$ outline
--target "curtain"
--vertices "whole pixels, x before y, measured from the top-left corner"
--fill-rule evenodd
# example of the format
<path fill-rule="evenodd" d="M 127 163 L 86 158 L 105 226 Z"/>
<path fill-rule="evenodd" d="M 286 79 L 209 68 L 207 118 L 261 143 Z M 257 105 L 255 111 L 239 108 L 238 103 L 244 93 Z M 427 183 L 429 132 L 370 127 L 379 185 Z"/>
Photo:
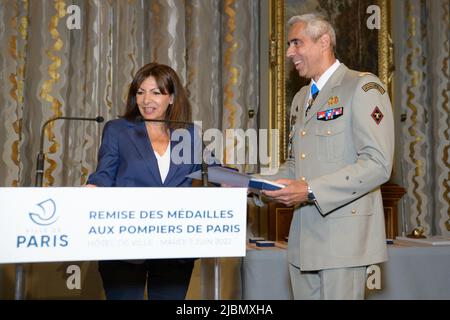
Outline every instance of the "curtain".
<path fill-rule="evenodd" d="M 114 119 L 123 114 L 127 90 L 133 76 L 142 65 L 154 61 L 172 66 L 177 72 L 186 88 L 193 107 L 193 120 L 202 121 L 203 130 L 214 128 L 224 133 L 228 129 L 257 129 L 257 117 L 247 116 L 250 110 L 257 115 L 259 102 L 259 0 L 0 0 L 0 142 L 0 187 L 21 187 L 34 186 L 36 159 L 40 144 L 41 128 L 48 119 L 59 116 L 91 117 L 102 116 L 107 120 Z M 88 175 L 95 170 L 103 125 L 94 122 L 57 120 L 48 125 L 43 136 L 43 151 L 45 155 L 44 186 L 80 186 L 86 183 Z M 38 288 L 46 287 L 47 278 L 37 276 L 46 268 L 56 266 L 58 274 L 65 271 L 56 264 L 33 264 L 28 266 L 28 274 L 36 276 L 27 289 L 34 298 L 49 297 Z M 209 296 L 212 280 L 206 268 L 202 268 L 202 297 Z M 231 283 L 224 283 L 224 297 L 236 297 L 236 291 Z M 230 268 L 239 269 L 239 261 L 225 265 L 224 273 Z M 232 162 L 230 158 L 222 158 L 223 162 Z M 236 143 L 236 148 L 247 148 Z M 91 270 L 92 263 L 87 263 L 87 268 Z"/>
<path fill-rule="evenodd" d="M 2 162 L 0 169 L 1 186 L 34 186 L 36 156 L 39 150 L 41 127 L 46 120 L 57 116 L 104 117 L 107 121 L 123 114 L 128 86 L 137 70 L 146 63 L 154 61 L 172 66 L 178 73 L 186 87 L 193 109 L 193 119 L 201 121 L 203 129 L 214 128 L 224 131 L 231 128 L 257 128 L 256 118 L 248 117 L 248 110 L 257 111 L 259 102 L 258 1 L 238 0 L 73 0 L 69 2 L 61 0 L 0 0 L 0 110 L 3 120 L 0 126 L 0 146 Z M 45 168 L 43 186 L 81 186 L 95 169 L 97 152 L 100 142 L 102 126 L 94 122 L 58 120 L 47 126 L 44 137 Z"/>
<path fill-rule="evenodd" d="M 395 43 L 395 50 L 400 53 L 397 70 L 399 79 L 397 89 L 398 100 L 402 118 L 398 132 L 400 142 L 397 146 L 403 186 L 407 189 L 405 208 L 408 231 L 417 227 L 422 227 L 427 235 L 439 235 L 450 236 L 450 181 L 449 136 L 450 132 L 449 107 L 449 55 L 450 22 L 449 14 L 450 0 L 408 0 L 395 3 L 397 39 L 404 39 Z"/>

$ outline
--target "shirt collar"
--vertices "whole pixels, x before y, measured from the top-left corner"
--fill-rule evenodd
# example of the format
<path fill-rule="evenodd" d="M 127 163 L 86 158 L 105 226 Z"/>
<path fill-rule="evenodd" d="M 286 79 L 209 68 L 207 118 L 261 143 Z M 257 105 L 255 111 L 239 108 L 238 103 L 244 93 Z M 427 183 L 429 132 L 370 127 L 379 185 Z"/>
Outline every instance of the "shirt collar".
<path fill-rule="evenodd" d="M 337 69 L 341 63 L 340 62 L 337 58 L 336 60 L 322 75 L 316 83 L 312 78 L 311 81 L 311 86 L 314 82 L 320 91 L 321 90 L 329 79 Z"/>

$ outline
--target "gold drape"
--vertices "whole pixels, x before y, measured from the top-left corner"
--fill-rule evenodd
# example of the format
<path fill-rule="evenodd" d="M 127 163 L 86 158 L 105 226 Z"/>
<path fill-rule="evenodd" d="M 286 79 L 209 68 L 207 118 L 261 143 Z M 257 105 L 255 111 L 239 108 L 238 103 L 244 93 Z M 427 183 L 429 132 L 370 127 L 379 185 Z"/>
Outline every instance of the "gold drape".
<path fill-rule="evenodd" d="M 1 186 L 34 186 L 35 156 L 38 152 L 40 128 L 47 119 L 58 115 L 92 117 L 102 115 L 107 121 L 123 113 L 126 92 L 133 75 L 143 64 L 154 61 L 171 65 L 179 74 L 188 91 L 193 107 L 193 119 L 203 121 L 203 129 L 256 128 L 256 121 L 248 117 L 248 108 L 257 111 L 259 86 L 258 77 L 258 1 L 232 0 L 200 0 L 96 1 L 80 0 L 68 2 L 60 0 L 26 1 L 0 0 L 0 63 L 1 69 L 0 106 L 4 121 L 0 126 L 0 143 L 4 165 L 0 167 Z M 48 126 L 45 135 L 44 151 L 46 155 L 44 186 L 78 186 L 84 184 L 89 174 L 95 169 L 96 155 L 100 140 L 102 125 L 86 122 L 57 121 Z M 69 5 L 79 6 L 80 29 L 68 28 L 75 12 L 67 10 Z"/>
<path fill-rule="evenodd" d="M 0 186 L 33 186 L 41 126 L 47 119 L 59 115 L 89 117 L 103 116 L 107 120 L 114 119 L 124 111 L 125 96 L 133 74 L 145 63 L 155 61 L 172 66 L 179 74 L 186 88 L 193 107 L 193 119 L 202 121 L 203 129 L 256 128 L 256 117 L 248 118 L 248 109 L 258 112 L 259 86 L 258 65 L 259 61 L 258 0 L 41 0 L 0 0 L 0 112 L 2 120 L 0 124 L 0 147 L 1 153 Z M 103 125 L 92 122 L 57 121 L 49 125 L 44 136 L 45 167 L 44 186 L 81 186 L 95 169 Z M 66 264 L 36 264 L 28 266 L 28 293 L 30 298 L 101 298 L 100 282 L 94 263 L 84 261 L 81 265 L 87 287 L 79 292 L 64 291 L 55 296 L 54 286 L 47 285 L 49 276 L 63 278 Z M 235 289 L 229 282 L 223 286 L 223 298 L 236 297 Z M 226 268 L 239 269 L 239 261 L 226 264 Z M 67 10 L 71 4 L 79 9 L 80 16 L 75 17 L 77 11 Z M 70 23 L 75 18 L 80 19 L 80 29 Z M 211 282 L 201 280 L 203 286 L 211 286 Z M 0 266 L 0 284 L 3 279 Z M 193 283 L 199 277 L 195 272 Z M 11 277 L 5 277 L 11 286 Z M 13 293 L 5 292 L 7 298 Z"/>
<path fill-rule="evenodd" d="M 423 1 L 417 0 L 408 0 L 397 4 L 396 20 L 403 22 L 397 29 L 399 39 L 406 39 L 396 44 L 396 49 L 399 53 L 398 69 L 400 82 L 397 86 L 399 106 L 403 117 L 399 133 L 400 143 L 399 148 L 400 160 L 403 174 L 403 185 L 407 190 L 405 210 L 408 214 L 407 222 L 409 231 L 421 225 L 427 235 L 436 234 L 450 236 L 450 199 L 449 174 L 450 170 L 449 151 L 450 147 L 449 126 L 449 76 L 450 72 L 449 59 L 449 42 L 448 35 L 450 31 L 449 12 L 450 0 Z"/>

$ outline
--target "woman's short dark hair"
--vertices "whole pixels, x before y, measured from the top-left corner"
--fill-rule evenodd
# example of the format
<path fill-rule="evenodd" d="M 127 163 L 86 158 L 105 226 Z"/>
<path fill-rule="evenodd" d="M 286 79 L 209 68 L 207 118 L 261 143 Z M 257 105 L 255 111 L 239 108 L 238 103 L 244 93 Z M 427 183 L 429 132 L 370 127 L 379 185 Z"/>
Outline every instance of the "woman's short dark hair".
<path fill-rule="evenodd" d="M 129 88 L 127 98 L 126 109 L 123 117 L 130 121 L 136 121 L 140 114 L 136 99 L 136 95 L 139 88 L 143 81 L 152 76 L 155 80 L 161 93 L 166 94 L 173 95 L 173 103 L 168 106 L 165 116 L 165 120 L 173 120 L 191 122 L 191 117 L 192 109 L 185 90 L 176 72 L 170 67 L 164 64 L 150 63 L 145 65 L 137 71 Z M 185 127 L 184 125 L 171 123 L 166 127 L 175 128 Z"/>

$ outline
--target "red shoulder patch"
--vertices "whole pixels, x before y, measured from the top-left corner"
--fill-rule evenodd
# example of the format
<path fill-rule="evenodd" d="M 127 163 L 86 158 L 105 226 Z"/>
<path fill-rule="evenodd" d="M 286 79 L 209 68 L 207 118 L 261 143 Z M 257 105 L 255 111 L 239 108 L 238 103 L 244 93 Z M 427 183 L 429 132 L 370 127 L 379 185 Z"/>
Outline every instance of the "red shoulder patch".
<path fill-rule="evenodd" d="M 378 107 L 379 106 L 376 106 L 373 111 L 371 115 L 371 116 L 377 124 L 378 125 L 379 125 L 384 116 L 383 114 Z"/>

